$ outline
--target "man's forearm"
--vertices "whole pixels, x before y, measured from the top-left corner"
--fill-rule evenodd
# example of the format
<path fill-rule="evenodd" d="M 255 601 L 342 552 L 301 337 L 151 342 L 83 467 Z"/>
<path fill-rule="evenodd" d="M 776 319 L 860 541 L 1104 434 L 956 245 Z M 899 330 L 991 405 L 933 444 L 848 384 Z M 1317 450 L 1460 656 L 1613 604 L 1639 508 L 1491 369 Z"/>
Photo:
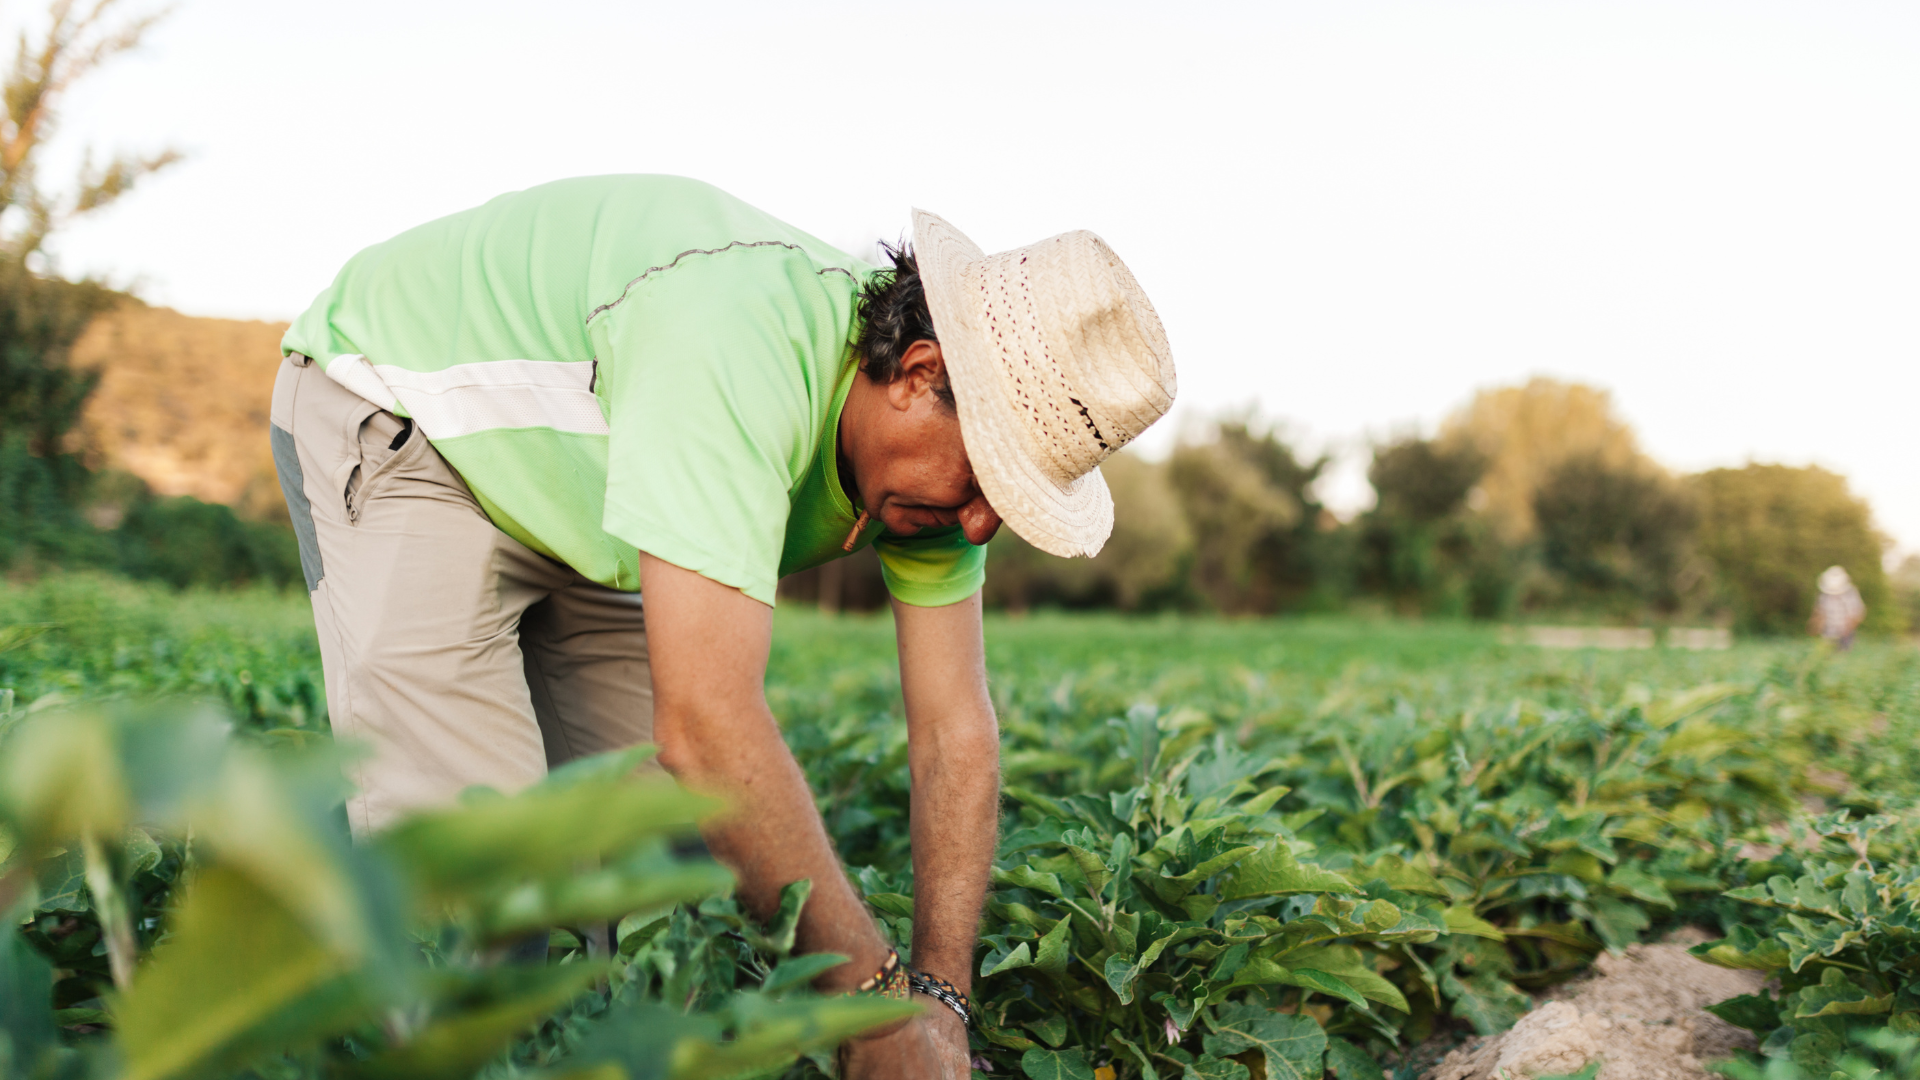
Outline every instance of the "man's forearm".
<path fill-rule="evenodd" d="M 841 869 L 802 774 L 767 707 L 762 687 L 771 631 L 770 609 L 744 595 L 642 552 L 641 567 L 646 599 L 655 701 L 654 736 L 661 749 L 660 763 L 690 788 L 725 798 L 729 809 L 703 830 L 716 856 L 739 875 L 737 895 L 749 911 L 762 918 L 776 910 L 780 889 L 797 879 L 810 878 L 813 888 L 798 928 L 801 952 L 838 952 L 851 959 L 817 980 L 822 990 L 848 989 L 873 973 L 886 954 L 884 941 Z"/>
<path fill-rule="evenodd" d="M 772 717 L 762 705 L 757 716 L 656 717 L 662 745 L 673 749 L 664 762 L 687 787 L 721 795 L 729 801 L 729 810 L 701 830 L 715 856 L 738 874 L 737 896 L 748 911 L 763 919 L 777 908 L 781 888 L 797 879 L 811 879 L 813 888 L 798 929 L 796 952 L 838 952 L 852 959 L 819 981 L 823 989 L 848 989 L 872 973 L 885 956 L 885 942 L 850 885 L 823 827 L 804 777 L 782 741 Z"/>
<path fill-rule="evenodd" d="M 914 745 L 911 835 L 915 882 L 915 914 L 912 950 L 913 966 L 969 990 L 979 922 L 997 841 L 999 806 L 998 743 L 990 713 L 983 722 L 977 716 L 952 726 L 972 735 L 938 740 L 936 749 Z"/>
<path fill-rule="evenodd" d="M 896 602 L 894 606 L 909 736 L 909 762 L 912 776 L 911 841 L 915 880 L 915 913 L 912 958 L 914 966 L 968 990 L 980 916 L 997 842 L 999 807 L 998 732 L 986 677 L 979 594 L 966 601 L 940 608 L 918 608 Z"/>

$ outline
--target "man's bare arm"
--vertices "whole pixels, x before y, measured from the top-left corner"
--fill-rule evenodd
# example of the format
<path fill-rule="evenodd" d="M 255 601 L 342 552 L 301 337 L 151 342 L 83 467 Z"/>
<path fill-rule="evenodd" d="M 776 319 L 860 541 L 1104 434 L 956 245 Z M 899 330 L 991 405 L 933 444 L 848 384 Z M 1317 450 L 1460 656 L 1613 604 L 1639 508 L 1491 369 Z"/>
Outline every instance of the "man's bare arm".
<path fill-rule="evenodd" d="M 776 910 L 780 889 L 797 879 L 811 879 L 814 888 L 799 925 L 797 952 L 838 952 L 852 958 L 815 981 L 825 991 L 849 989 L 871 974 L 885 958 L 887 945 L 842 871 L 802 773 L 783 740 L 764 698 L 764 676 L 771 638 L 771 608 L 733 589 L 642 552 L 640 559 L 655 703 L 654 733 L 663 766 L 689 788 L 726 798 L 730 811 L 702 829 L 712 851 L 740 878 L 736 895 L 749 911 L 764 919 Z M 916 1021 L 864 1046 L 852 1075 L 932 1077 L 936 1068 L 921 1022 Z"/>
<path fill-rule="evenodd" d="M 979 920 L 997 840 L 999 810 L 998 729 L 988 690 L 982 637 L 981 598 L 977 593 L 965 602 L 929 609 L 893 602 L 909 736 L 909 758 L 912 777 L 911 846 L 915 875 L 913 966 L 970 991 Z M 941 1009 L 929 1015 L 937 1031 L 948 1026 Z"/>

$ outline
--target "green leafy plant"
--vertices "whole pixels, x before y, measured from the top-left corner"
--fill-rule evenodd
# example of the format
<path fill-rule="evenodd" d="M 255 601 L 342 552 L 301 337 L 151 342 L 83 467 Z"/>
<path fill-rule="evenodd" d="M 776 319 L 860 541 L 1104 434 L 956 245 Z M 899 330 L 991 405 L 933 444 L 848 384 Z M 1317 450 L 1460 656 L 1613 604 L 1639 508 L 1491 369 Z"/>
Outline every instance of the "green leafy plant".
<path fill-rule="evenodd" d="M 1472 626 L 1335 620 L 1128 619 L 1040 614 L 987 623 L 1008 803 L 975 992 L 998 1043 L 982 1033 L 975 1049 L 996 1076 L 1181 1075 L 1260 1073 L 1269 1051 L 1304 1060 L 1316 1030 L 1335 1076 L 1416 1071 L 1412 1046 L 1506 1025 L 1539 991 L 1585 970 L 1594 955 L 1690 922 L 1772 936 L 1790 912 L 1720 895 L 1729 886 L 1812 873 L 1788 823 L 1802 799 L 1820 796 L 1860 813 L 1897 809 L 1920 794 L 1920 652 L 1872 641 L 1833 656 L 1794 641 L 1743 643 L 1725 652 L 1564 653 L 1515 648 Z M 679 836 L 662 834 L 653 851 L 522 870 L 538 887 L 503 891 L 423 862 L 419 881 L 387 845 L 364 850 L 398 885 L 405 980 L 528 970 L 542 952 L 559 968 L 598 967 L 602 974 L 531 1019 L 477 1071 L 491 1080 L 673 1060 L 635 1034 L 664 1008 L 717 1047 L 816 1007 L 804 985 L 829 958 L 790 957 L 778 919 L 762 927 L 720 892 L 674 902 L 636 890 L 705 862 Z M 221 702 L 249 752 L 326 742 L 324 705 L 305 599 L 262 593 L 214 597 L 73 575 L 1 585 L 0 666 L 0 713 L 17 721 L 106 710 L 130 694 L 187 692 Z M 768 699 L 811 780 L 831 834 L 898 943 L 911 941 L 908 774 L 892 630 L 885 620 L 782 609 L 777 612 Z M 112 941 L 130 942 L 136 982 L 181 937 L 183 904 L 231 845 L 183 811 L 138 811 L 97 824 L 94 863 L 118 876 L 120 909 L 95 895 L 80 835 L 0 859 L 29 962 L 51 965 L 51 1006 L 31 1020 L 82 1065 L 115 1042 Z M 1376 878 L 1447 932 L 1425 939 L 1367 928 L 1331 941 L 1318 969 L 1282 953 L 1311 921 L 1379 901 Z M 297 1053 L 259 1059 L 251 1075 L 301 1077 L 350 1068 L 417 1037 L 382 1016 Z M 1338 877 L 1345 885 L 1217 900 L 1283 851 L 1304 871 Z M 215 789 L 222 750 L 173 765 L 145 750 L 113 768 Z M 79 771 L 29 780 L 64 799 L 79 822 L 118 798 Z M 1844 1053 L 1897 1076 L 1898 1054 L 1869 1039 L 1899 1037 L 1873 1020 L 1848 1024 Z M 1915 864 L 1909 817 L 1869 836 L 1874 873 Z M 503 992 L 474 990 L 399 1017 L 452 1017 Z M 1366 1003 L 1302 984 L 1309 969 L 1340 979 Z M 630 888 L 634 910 L 614 917 L 586 900 Z M 789 1068 L 789 1080 L 814 1080 L 826 1064 L 811 1051 Z M 1851 865 L 1852 848 L 1833 838 L 1822 857 Z M 824 1049 L 836 1032 L 823 1012 L 812 1037 Z M 1052 874 L 1059 896 L 1015 878 Z M 1281 968 L 1299 981 L 1240 982 Z M 1073 847 L 1099 864 L 1090 879 Z"/>
<path fill-rule="evenodd" d="M 1324 811 L 1305 831 L 1323 850 L 1345 850 L 1361 861 L 1396 854 L 1441 882 L 1456 933 L 1434 947 L 1426 957 L 1448 1011 L 1484 1034 L 1503 1029 L 1533 1004 L 1528 994 L 1578 974 L 1602 948 L 1622 950 L 1679 907 L 1683 896 L 1720 890 L 1717 865 L 1724 857 L 1714 838 L 1784 813 L 1791 800 L 1795 761 L 1791 752 L 1759 750 L 1749 731 L 1716 718 L 1715 711 L 1743 692 L 1736 685 L 1708 684 L 1665 699 L 1621 702 L 1605 709 L 1555 710 L 1519 703 L 1505 710 L 1466 709 L 1444 718 L 1424 718 L 1402 709 L 1352 722 L 1336 709 L 1326 734 L 1304 741 L 1298 785 L 1306 803 Z"/>
<path fill-rule="evenodd" d="M 1886 814 L 1857 818 L 1842 810 L 1806 824 L 1817 847 L 1803 859 L 1783 853 L 1782 862 L 1798 862 L 1797 873 L 1772 873 L 1761 883 L 1732 890 L 1726 895 L 1756 908 L 1763 917 L 1730 926 L 1727 938 L 1693 947 L 1692 954 L 1720 966 L 1763 971 L 1780 989 L 1736 997 L 1709 1008 L 1723 1019 L 1756 1032 L 1762 1058 L 1786 1063 L 1817 1077 L 1846 1072 L 1845 1060 L 1890 1067 L 1913 1057 L 1915 1036 L 1920 1036 L 1920 868 L 1912 861 L 1911 830 L 1897 830 L 1899 820 Z M 1876 835 L 1892 832 L 1903 840 L 1898 848 L 1876 843 Z"/>
<path fill-rule="evenodd" d="M 345 793 L 339 752 L 237 743 L 211 712 L 121 708 L 36 713 L 0 742 L 0 812 L 10 849 L 0 873 L 0 908 L 28 911 L 26 933 L 7 936 L 0 972 L 10 1003 L 0 1015 L 0 1052 L 10 1077 L 106 1076 L 126 1080 L 237 1076 L 434 1080 L 470 1077 L 552 1025 L 560 1036 L 518 1054 L 555 1076 L 705 1078 L 776 1066 L 912 1010 L 896 1002 L 814 998 L 795 988 L 840 958 L 785 958 L 807 888 L 793 887 L 770 936 L 714 898 L 700 910 L 741 937 L 746 950 L 700 993 L 663 1005 L 625 952 L 563 947 L 560 964 L 513 962 L 558 926 L 575 945 L 634 913 L 724 893 L 732 879 L 711 861 L 674 854 L 668 843 L 715 806 L 664 781 L 632 778 L 647 749 L 578 761 L 512 798 L 480 792 L 459 807 L 411 815 L 368 844 L 349 843 L 338 808 Z"/>
<path fill-rule="evenodd" d="M 1138 706 L 1119 722 L 1141 782 L 1123 791 L 1056 798 L 1014 786 L 1007 793 L 1021 804 L 1018 825 L 1005 836 L 996 868 L 977 986 L 982 1053 L 1000 1069 L 1018 1065 L 1031 1076 L 1091 1077 L 1093 1058 L 1138 1076 L 1246 1077 L 1248 1068 L 1234 1056 L 1259 1055 L 1269 1077 L 1380 1076 L 1371 1055 L 1341 1035 L 1392 1041 L 1398 1025 L 1382 1013 L 1409 1010 L 1401 989 L 1379 971 L 1419 962 L 1407 949 L 1448 932 L 1439 883 L 1395 857 L 1341 874 L 1310 862 L 1311 847 L 1295 837 L 1297 820 L 1272 809 L 1289 789 L 1260 782 L 1271 766 L 1217 739 L 1176 756 L 1165 755 L 1156 709 Z M 910 936 L 911 901 L 868 870 L 868 902 L 904 941 Z M 1344 1006 L 1336 1015 L 1315 1000 Z"/>

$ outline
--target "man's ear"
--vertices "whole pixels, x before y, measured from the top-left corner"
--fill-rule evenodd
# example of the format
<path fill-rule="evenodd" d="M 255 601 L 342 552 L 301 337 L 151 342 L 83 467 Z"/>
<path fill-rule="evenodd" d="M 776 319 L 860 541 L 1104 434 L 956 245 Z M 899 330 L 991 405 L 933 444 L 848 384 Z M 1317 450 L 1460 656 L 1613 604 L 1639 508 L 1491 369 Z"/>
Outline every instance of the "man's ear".
<path fill-rule="evenodd" d="M 941 346 L 935 340 L 922 339 L 909 346 L 901 359 L 899 376 L 886 386 L 889 402 L 895 409 L 906 410 L 921 397 L 935 395 L 935 388 L 945 386 L 947 378 Z"/>

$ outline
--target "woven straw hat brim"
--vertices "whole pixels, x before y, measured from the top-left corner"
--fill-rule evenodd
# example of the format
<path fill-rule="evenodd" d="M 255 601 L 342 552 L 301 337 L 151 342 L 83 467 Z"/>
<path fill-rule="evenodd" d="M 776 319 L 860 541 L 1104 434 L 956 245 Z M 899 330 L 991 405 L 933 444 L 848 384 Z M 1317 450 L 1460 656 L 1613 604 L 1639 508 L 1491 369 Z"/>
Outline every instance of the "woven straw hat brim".
<path fill-rule="evenodd" d="M 977 482 L 995 511 L 1014 532 L 1038 549 L 1060 557 L 1093 556 L 1102 548 L 1113 528 L 1113 501 L 1098 467 L 1063 483 L 1034 458 L 1020 428 L 1022 410 L 1009 397 L 996 357 L 993 330 L 981 324 L 978 305 L 968 303 L 964 269 L 987 258 L 980 248 L 936 214 L 914 210 L 914 248 L 921 277 L 955 397 L 962 435 Z"/>

